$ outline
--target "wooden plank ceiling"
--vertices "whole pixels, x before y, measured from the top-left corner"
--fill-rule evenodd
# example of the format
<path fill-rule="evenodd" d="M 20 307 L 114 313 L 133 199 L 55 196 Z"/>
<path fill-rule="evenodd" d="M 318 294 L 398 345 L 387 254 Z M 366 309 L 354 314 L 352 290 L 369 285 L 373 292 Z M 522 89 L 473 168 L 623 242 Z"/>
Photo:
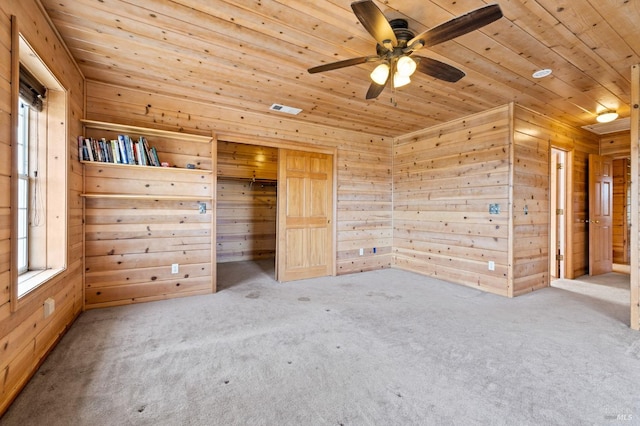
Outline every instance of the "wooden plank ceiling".
<path fill-rule="evenodd" d="M 244 111 L 282 115 L 268 109 L 274 102 L 303 109 L 295 120 L 390 136 L 397 136 L 513 101 L 575 126 L 594 124 L 596 111 L 615 108 L 623 118 L 629 116 L 631 66 L 640 62 L 640 38 L 635 35 L 640 19 L 640 1 L 631 0 L 499 0 L 504 17 L 476 31 L 419 52 L 462 69 L 467 75 L 457 83 L 446 83 L 416 72 L 410 85 L 397 89 L 394 107 L 388 87 L 377 100 L 364 100 L 375 64 L 364 64 L 317 74 L 308 74 L 309 67 L 349 58 L 375 54 L 375 42 L 352 13 L 349 0 L 252 0 L 236 1 L 214 0 L 41 0 L 87 79 L 159 93 Z M 489 3 L 481 0 L 387 0 L 375 2 L 387 17 L 405 17 L 415 34 Z M 553 69 L 551 77 L 534 80 L 532 72 L 545 68 Z"/>

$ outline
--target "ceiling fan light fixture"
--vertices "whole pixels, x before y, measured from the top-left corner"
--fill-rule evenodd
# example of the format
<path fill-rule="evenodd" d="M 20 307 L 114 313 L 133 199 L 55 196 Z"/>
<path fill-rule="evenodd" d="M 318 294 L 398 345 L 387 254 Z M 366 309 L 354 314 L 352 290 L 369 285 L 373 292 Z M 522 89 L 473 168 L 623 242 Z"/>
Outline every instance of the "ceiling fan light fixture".
<path fill-rule="evenodd" d="M 597 114 L 596 120 L 600 123 L 607 123 L 613 121 L 618 118 L 618 114 L 616 111 L 612 110 L 606 110 L 601 112 Z"/>
<path fill-rule="evenodd" d="M 406 85 L 410 83 L 411 81 L 409 76 L 404 76 L 397 72 L 394 75 L 394 81 L 393 79 L 394 87 L 398 88 Z"/>
<path fill-rule="evenodd" d="M 404 77 L 409 77 L 416 71 L 417 65 L 413 59 L 408 56 L 403 56 L 398 59 L 396 67 L 397 69 L 397 74 L 398 74 Z"/>
<path fill-rule="evenodd" d="M 379 65 L 374 69 L 370 75 L 372 81 L 379 85 L 384 85 L 388 78 L 390 69 L 386 63 L 384 63 Z"/>

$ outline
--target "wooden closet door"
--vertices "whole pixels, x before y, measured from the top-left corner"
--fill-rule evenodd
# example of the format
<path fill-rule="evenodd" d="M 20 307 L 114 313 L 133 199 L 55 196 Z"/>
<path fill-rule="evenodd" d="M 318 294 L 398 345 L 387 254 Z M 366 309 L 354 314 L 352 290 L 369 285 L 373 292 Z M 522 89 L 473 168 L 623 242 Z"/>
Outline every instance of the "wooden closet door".
<path fill-rule="evenodd" d="M 331 275 L 334 261 L 332 223 L 333 217 L 333 159 L 331 155 L 325 154 L 281 149 L 279 156 L 278 199 L 277 278 L 280 282 Z"/>
<path fill-rule="evenodd" d="M 590 154 L 588 167 L 589 177 L 589 275 L 597 275 L 612 272 L 612 255 L 613 251 L 612 234 L 613 192 L 613 158 Z"/>

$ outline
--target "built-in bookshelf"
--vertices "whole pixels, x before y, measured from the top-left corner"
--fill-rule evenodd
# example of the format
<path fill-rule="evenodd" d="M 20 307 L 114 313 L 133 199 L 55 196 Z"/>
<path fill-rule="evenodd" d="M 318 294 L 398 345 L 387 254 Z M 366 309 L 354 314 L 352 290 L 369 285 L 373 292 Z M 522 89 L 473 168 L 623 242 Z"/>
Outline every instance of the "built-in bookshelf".
<path fill-rule="evenodd" d="M 83 161 L 100 162 L 104 163 L 149 166 L 169 166 L 169 163 L 161 163 L 158 156 L 156 148 L 149 145 L 147 139 L 143 136 L 139 136 L 137 140 L 126 134 L 119 134 L 117 139 L 113 139 L 109 140 L 103 137 L 99 139 L 81 136 L 78 137 L 78 157 Z"/>
<path fill-rule="evenodd" d="M 79 157 L 80 161 L 86 161 L 132 165 L 154 166 L 163 164 L 171 168 L 191 168 L 201 170 L 213 170 L 211 136 L 198 135 L 134 126 L 88 120 L 83 120 L 85 133 L 77 138 L 82 140 L 82 144 L 79 143 Z M 93 150 L 93 159 L 88 158 L 89 154 L 85 140 L 89 140 L 89 145 L 99 147 L 101 142 L 106 146 L 101 152 L 111 152 L 110 161 L 97 159 L 97 151 Z M 141 160 L 137 153 L 138 151 L 147 157 L 147 161 Z M 116 154 L 112 141 L 118 141 L 118 150 Z M 148 159 L 157 158 L 158 165 Z M 143 149 L 138 150 L 142 141 Z"/>
<path fill-rule="evenodd" d="M 215 154 L 212 136 L 194 135 L 148 128 L 85 120 L 82 140 L 113 141 L 125 134 L 142 149 L 155 148 L 159 162 L 169 163 L 166 168 L 149 162 L 145 163 L 136 153 L 136 164 L 119 163 L 114 155 L 111 160 L 81 160 L 83 169 L 84 237 L 85 265 L 85 307 L 90 308 L 128 304 L 198 294 L 215 292 Z M 173 265 L 177 265 L 178 273 L 173 272 Z M 79 158 L 83 155 L 79 144 Z"/>

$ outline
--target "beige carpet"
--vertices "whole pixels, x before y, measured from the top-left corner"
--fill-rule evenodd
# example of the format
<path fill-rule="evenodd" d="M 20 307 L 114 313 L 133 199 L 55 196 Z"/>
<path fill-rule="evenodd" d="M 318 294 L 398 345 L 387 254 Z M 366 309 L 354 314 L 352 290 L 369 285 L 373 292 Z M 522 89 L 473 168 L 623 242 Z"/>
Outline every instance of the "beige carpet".
<path fill-rule="evenodd" d="M 272 280 L 273 262 L 221 264 L 218 294 L 84 312 L 2 419 L 1 425 L 503 425 L 599 425 L 640 423 L 640 333 L 628 329 L 629 307 L 615 301 L 556 286 L 511 300 L 398 270 L 383 270 L 353 275 L 280 284 Z"/>

